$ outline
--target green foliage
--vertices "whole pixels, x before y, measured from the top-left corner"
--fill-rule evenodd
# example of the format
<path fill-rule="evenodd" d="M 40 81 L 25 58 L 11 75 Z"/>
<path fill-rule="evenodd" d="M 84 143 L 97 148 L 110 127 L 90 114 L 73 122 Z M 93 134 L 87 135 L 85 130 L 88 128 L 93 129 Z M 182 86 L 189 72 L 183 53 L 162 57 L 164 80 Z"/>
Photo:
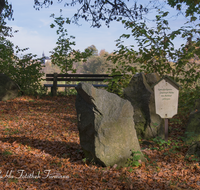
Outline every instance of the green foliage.
<path fill-rule="evenodd" d="M 1 36 L 5 36 L 3 37 L 10 36 L 11 38 L 12 34 L 12 28 L 5 25 L 8 23 L 6 23 L 6 19 L 11 20 L 13 20 L 12 15 L 13 17 L 13 14 L 12 5 L 7 2 L 9 1 L 5 0 L 5 5 L 3 10 L 1 14 L 0 12 L 0 30 Z"/>
<path fill-rule="evenodd" d="M 159 125 L 157 123 L 153 123 L 151 127 L 154 128 L 155 128 Z"/>
<path fill-rule="evenodd" d="M 182 47 L 176 50 L 173 43 L 174 38 L 178 37 L 181 34 L 183 38 L 187 36 L 192 36 L 195 34 L 199 34 L 200 31 L 197 29 L 192 29 L 190 30 L 184 27 L 178 30 L 170 32 L 169 24 L 167 18 L 168 12 L 159 11 L 155 18 L 156 28 L 149 28 L 144 22 L 136 23 L 125 22 L 125 26 L 127 29 L 131 29 L 132 35 L 135 37 L 139 47 L 139 52 L 137 52 L 137 57 L 135 61 L 141 64 L 141 71 L 147 73 L 151 73 L 156 72 L 161 76 L 168 75 L 172 77 L 175 81 L 180 83 L 183 87 L 187 87 L 194 84 L 200 76 L 198 71 L 196 72 L 199 67 L 194 61 L 189 61 L 193 58 L 200 55 L 197 48 L 200 41 L 194 42 L 190 45 L 186 45 L 182 44 Z M 123 38 L 124 34 L 120 37 Z"/>
<path fill-rule="evenodd" d="M 5 7 L 3 10 L 2 14 L 0 16 L 0 34 L 1 32 L 0 41 L 0 71 L 8 76 L 18 84 L 21 89 L 21 92 L 28 95 L 33 94 L 37 94 L 37 90 L 42 90 L 42 88 L 40 84 L 41 76 L 43 76 L 43 73 L 41 71 L 42 66 L 41 65 L 41 60 L 39 59 L 35 59 L 36 55 L 28 54 L 24 55 L 20 58 L 14 54 L 16 50 L 16 53 L 21 53 L 28 49 L 29 48 L 21 49 L 17 46 L 14 49 L 14 44 L 5 38 L 8 37 L 6 36 L 12 37 L 12 28 L 7 26 L 6 25 L 6 19 L 10 19 L 9 20 L 13 19 L 12 16 L 13 12 L 11 3 L 9 5 L 7 0 L 5 2 Z"/>
<path fill-rule="evenodd" d="M 61 36 L 59 36 L 57 41 L 56 43 L 57 45 L 51 53 L 52 53 L 51 57 L 52 59 L 52 63 L 57 65 L 61 68 L 64 73 L 68 71 L 76 72 L 73 69 L 73 61 L 72 63 L 70 59 L 69 61 L 69 56 L 72 51 L 73 51 L 71 47 L 73 45 L 75 45 L 75 42 L 71 42 L 70 40 L 75 38 L 73 36 L 67 37 L 66 36 L 68 35 L 66 29 L 64 29 L 64 25 L 65 23 L 70 24 L 70 20 L 67 18 L 66 20 L 61 16 L 56 18 L 55 17 L 54 21 L 58 26 L 56 33 Z M 50 27 L 54 29 L 55 25 L 51 23 Z M 54 19 L 54 15 L 50 15 L 53 17 Z"/>
<path fill-rule="evenodd" d="M 159 137 L 155 137 L 153 140 L 155 143 L 159 145 L 159 149 L 162 150 L 166 148 L 166 147 L 171 145 L 172 142 L 170 140 L 166 141 L 163 139 Z"/>
<path fill-rule="evenodd" d="M 98 53 L 95 46 L 93 45 L 85 49 L 89 49 L 92 50 L 93 52 L 91 56 L 87 58 L 87 60 L 83 62 L 82 60 L 78 62 L 77 61 L 74 65 L 77 71 L 77 73 L 85 73 L 98 74 L 102 74 L 107 72 L 108 68 L 111 64 L 111 62 L 107 62 L 106 60 L 109 55 L 109 53 L 104 50 L 101 50 L 99 54 L 96 53 Z M 91 47 L 93 47 L 93 50 L 92 49 Z"/>
<path fill-rule="evenodd" d="M 102 73 L 102 69 L 101 65 L 102 67 L 102 62 L 100 57 L 98 56 L 93 56 L 89 58 L 88 58 L 87 62 L 83 65 L 83 70 L 85 73 L 89 73 L 93 74 Z"/>
<path fill-rule="evenodd" d="M 12 77 L 16 79 L 15 80 L 20 87 L 23 93 L 26 94 L 31 95 L 35 95 L 37 94 L 37 90 L 42 90 L 43 88 L 40 83 L 41 79 L 41 78 L 43 75 L 43 73 L 41 71 L 42 67 L 40 59 L 33 59 L 35 56 L 31 54 L 27 54 L 22 57 L 22 59 L 17 59 L 15 63 L 15 72 L 19 75 L 16 75 Z"/>
<path fill-rule="evenodd" d="M 86 164 L 86 163 L 88 160 L 89 159 L 85 158 L 81 160 Z"/>
<path fill-rule="evenodd" d="M 39 89 L 41 90 L 42 88 L 40 82 L 43 75 L 41 71 L 42 67 L 40 59 L 34 59 L 35 55 L 29 54 L 22 56 L 22 58 L 17 57 L 14 53 L 14 46 L 10 41 L 3 37 L 0 37 L 0 61 L 1 59 L 0 66 L 0 71 L 8 76 L 18 84 L 21 89 L 21 93 L 29 95 L 31 94 L 33 95 L 37 94 L 37 90 Z M 19 47 L 16 47 L 16 52 L 23 52 L 27 49 L 19 49 Z"/>
<path fill-rule="evenodd" d="M 181 89 L 179 92 L 179 108 L 178 113 L 180 113 L 182 115 L 187 115 L 192 111 L 194 111 L 195 107 L 196 100 L 199 99 L 200 87 L 198 86 L 194 87 L 196 88 L 191 88 Z"/>
<path fill-rule="evenodd" d="M 200 161 L 200 157 L 199 159 L 198 155 L 194 154 L 196 155 L 187 155 L 185 156 L 185 160 L 187 160 L 191 162 L 199 162 Z"/>
<path fill-rule="evenodd" d="M 193 15 L 196 13 L 198 14 L 200 13 L 199 9 L 200 11 L 200 7 L 199 0 L 175 0 L 177 1 L 173 0 L 168 0 L 168 4 L 172 7 L 175 7 L 176 5 L 176 9 L 181 11 L 182 10 L 184 6 L 181 6 L 185 4 L 187 5 L 187 9 L 185 11 L 185 16 L 187 17 L 191 16 L 190 21 L 191 22 L 197 19 L 197 17 Z"/>
<path fill-rule="evenodd" d="M 8 156 L 12 155 L 12 152 L 6 150 L 4 151 L 3 151 L 2 155 L 4 156 Z"/>
<path fill-rule="evenodd" d="M 126 163 L 126 167 L 132 166 L 133 167 L 137 166 L 135 167 L 137 167 L 141 165 L 141 163 L 139 161 L 141 157 L 141 152 L 140 151 L 136 151 L 132 150 L 131 158 L 128 158 L 127 162 Z"/>
<path fill-rule="evenodd" d="M 75 45 L 75 41 L 70 41 L 76 37 L 72 36 L 68 37 L 67 29 L 64 28 L 65 23 L 66 24 L 70 24 L 70 20 L 68 18 L 64 19 L 61 13 L 60 17 L 58 17 L 54 18 L 54 15 L 53 13 L 51 16 L 52 18 L 53 16 L 55 24 L 51 24 L 50 27 L 53 28 L 54 28 L 57 24 L 58 28 L 56 32 L 58 36 L 59 35 L 57 42 L 56 41 L 57 46 L 51 51 L 52 55 L 51 54 L 52 63 L 59 66 L 60 67 L 62 72 L 65 73 L 71 72 L 74 73 L 77 71 L 73 68 L 73 63 L 78 61 L 85 60 L 88 56 L 92 55 L 92 50 L 90 49 L 86 49 L 84 52 L 76 51 L 71 47 Z M 62 9 L 61 12 L 62 13 Z"/>
<path fill-rule="evenodd" d="M 144 154 L 144 156 L 148 161 L 152 161 L 151 160 L 148 155 Z"/>
<path fill-rule="evenodd" d="M 193 132 L 185 132 L 184 136 L 179 138 L 184 142 L 184 143 L 188 145 L 192 144 L 195 140 L 195 137 L 199 136 Z"/>
<path fill-rule="evenodd" d="M 121 97 L 123 97 L 123 89 L 128 85 L 130 78 L 131 80 L 131 75 L 128 75 L 124 73 L 114 71 L 116 70 L 114 69 L 112 69 L 111 77 L 112 76 L 116 76 L 112 79 L 106 79 L 105 82 L 108 82 L 108 87 L 106 87 L 106 90 L 109 92 L 114 93 Z M 121 75 L 123 76 L 120 76 Z"/>
<path fill-rule="evenodd" d="M 171 125 L 180 125 L 182 122 L 180 118 L 171 118 L 170 121 Z"/>
<path fill-rule="evenodd" d="M 108 61 L 112 61 L 113 65 L 109 68 L 108 69 L 108 73 L 111 73 L 111 76 L 118 75 L 118 76 L 113 79 L 105 80 L 108 81 L 108 86 L 107 90 L 120 96 L 121 97 L 123 97 L 123 89 L 128 85 L 131 78 L 137 71 L 137 67 L 134 63 L 135 55 L 135 53 L 133 49 L 129 49 L 125 47 L 122 45 L 119 46 L 120 50 L 119 51 L 115 51 L 114 54 L 109 56 L 107 60 Z"/>
<path fill-rule="evenodd" d="M 171 151 L 174 150 L 180 149 L 183 148 L 182 142 L 180 145 L 180 142 L 176 141 L 177 140 L 172 140 L 171 146 L 172 145 Z"/>
<path fill-rule="evenodd" d="M 89 48 L 86 48 L 92 52 L 92 56 L 98 56 L 98 51 L 95 45 L 92 45 L 88 47 Z"/>
<path fill-rule="evenodd" d="M 68 88 L 66 92 L 59 92 L 56 94 L 62 96 L 71 95 L 77 95 L 77 91 L 73 88 L 73 89 L 70 88 L 69 90 Z"/>
<path fill-rule="evenodd" d="M 16 178 L 9 178 L 8 181 L 8 183 L 13 183 L 17 184 L 18 183 L 18 179 Z"/>
<path fill-rule="evenodd" d="M 196 85 L 197 81 L 200 76 L 198 69 L 200 68 L 200 64 L 196 64 L 195 59 L 200 59 L 200 51 L 199 47 L 200 43 L 200 39 L 195 39 L 194 36 L 200 34 L 200 31 L 197 24 L 194 28 L 186 25 L 175 31 L 170 31 L 169 23 L 167 17 L 170 12 L 164 12 L 159 10 L 154 20 L 156 27 L 148 27 L 147 22 L 132 22 L 124 20 L 122 22 L 127 30 L 130 30 L 131 34 L 125 34 L 121 35 L 116 44 L 119 50 L 114 52 L 115 56 L 109 57 L 115 64 L 117 63 L 116 67 L 112 69 L 112 73 L 123 73 L 126 75 L 129 73 L 133 74 L 137 71 L 147 73 L 158 73 L 162 77 L 165 75 L 171 76 L 171 78 L 180 84 L 184 88 L 190 88 Z M 124 43 L 123 39 L 131 39 L 129 38 L 134 37 L 136 41 L 139 48 L 137 52 L 133 50 L 133 45 L 126 47 L 122 44 Z M 176 49 L 175 48 L 172 40 L 179 36 L 183 38 L 188 38 L 188 43 L 184 45 L 183 43 L 180 48 Z M 127 83 L 129 78 L 127 76 L 127 79 L 121 87 L 121 88 L 125 87 Z M 140 64 L 140 68 L 135 67 L 133 63 Z M 193 37 L 195 41 L 192 41 Z"/>

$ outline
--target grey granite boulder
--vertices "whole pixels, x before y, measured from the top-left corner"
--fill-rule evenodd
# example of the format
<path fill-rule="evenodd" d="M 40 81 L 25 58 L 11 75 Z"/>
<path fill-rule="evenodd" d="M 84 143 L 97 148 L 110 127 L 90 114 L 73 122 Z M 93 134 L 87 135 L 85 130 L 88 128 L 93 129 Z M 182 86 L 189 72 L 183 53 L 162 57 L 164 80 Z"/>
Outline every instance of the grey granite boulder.
<path fill-rule="evenodd" d="M 160 116 L 156 114 L 155 109 L 155 101 L 153 89 L 150 87 L 160 80 L 160 77 L 155 73 L 151 73 L 146 75 L 143 73 L 138 73 L 133 76 L 127 88 L 124 89 L 124 98 L 130 101 L 134 109 L 134 114 L 133 116 L 135 124 L 135 128 L 138 136 L 139 137 L 147 139 L 152 138 L 159 136 L 159 137 L 164 138 L 164 124 L 163 120 Z"/>
<path fill-rule="evenodd" d="M 0 101 L 5 101 L 7 100 L 16 98 L 18 95 L 19 89 L 18 85 L 7 76 L 7 75 L 0 73 Z"/>
<path fill-rule="evenodd" d="M 138 151 L 141 153 L 141 162 L 146 160 L 141 152 L 140 147 L 134 126 L 133 115 L 133 108 L 130 102 L 121 98 L 115 94 L 107 92 L 106 90 L 98 89 L 94 88 L 91 84 L 85 83 L 79 83 L 76 89 L 78 93 L 76 100 L 76 107 L 78 122 L 78 127 L 80 139 L 80 143 L 84 151 L 85 155 L 89 160 L 94 162 L 103 166 L 112 166 L 116 164 L 119 166 L 124 166 L 128 159 L 131 155 L 131 150 Z"/>

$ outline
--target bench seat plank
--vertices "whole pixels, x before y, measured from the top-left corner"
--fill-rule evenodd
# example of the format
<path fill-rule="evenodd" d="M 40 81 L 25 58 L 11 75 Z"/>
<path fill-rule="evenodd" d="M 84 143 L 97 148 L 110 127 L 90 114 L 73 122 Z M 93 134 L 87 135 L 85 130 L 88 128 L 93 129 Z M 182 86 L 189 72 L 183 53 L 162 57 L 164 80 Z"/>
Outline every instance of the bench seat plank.
<path fill-rule="evenodd" d="M 76 84 L 57 84 L 57 87 L 75 87 L 78 85 Z M 91 84 L 95 87 L 108 87 L 108 85 L 102 84 Z M 53 84 L 44 84 L 44 87 L 53 87 Z"/>
<path fill-rule="evenodd" d="M 57 81 L 103 81 L 107 79 L 110 79 L 108 78 L 57 78 Z M 55 79 L 51 78 L 46 78 L 46 81 L 52 81 Z"/>
<path fill-rule="evenodd" d="M 113 77 L 108 74 L 57 74 L 57 77 L 79 77 L 77 78 L 84 77 L 102 77 L 100 78 L 105 77 L 111 78 Z M 46 74 L 46 77 L 54 77 L 54 74 Z M 122 76 L 120 75 L 114 75 L 117 76 Z"/>

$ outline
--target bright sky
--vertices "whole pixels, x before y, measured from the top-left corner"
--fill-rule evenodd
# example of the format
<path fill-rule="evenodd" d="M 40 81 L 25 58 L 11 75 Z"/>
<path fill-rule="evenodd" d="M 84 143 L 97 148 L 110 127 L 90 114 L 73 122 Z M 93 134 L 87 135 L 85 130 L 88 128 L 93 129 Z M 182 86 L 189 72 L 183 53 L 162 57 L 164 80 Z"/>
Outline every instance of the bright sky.
<path fill-rule="evenodd" d="M 49 24 L 53 23 L 53 18 L 49 17 L 53 12 L 56 16 L 60 16 L 60 9 L 64 10 L 63 11 L 63 16 L 71 18 L 78 8 L 70 7 L 65 8 L 63 3 L 57 3 L 57 0 L 54 0 L 54 4 L 48 8 L 44 8 L 37 12 L 33 7 L 34 0 L 7 0 L 12 4 L 14 12 L 14 21 L 8 21 L 8 26 L 12 26 L 14 30 L 19 30 L 19 32 L 14 34 L 14 37 L 10 39 L 13 43 L 21 48 L 29 47 L 30 48 L 26 53 L 32 53 L 37 55 L 41 58 L 43 51 L 46 56 L 50 56 L 49 50 L 50 52 L 56 45 L 56 41 L 58 37 L 56 34 L 56 29 L 51 29 Z M 82 51 L 89 46 L 95 45 L 98 50 L 104 49 L 110 53 L 116 50 L 116 41 L 121 34 L 127 33 L 122 24 L 117 22 L 112 22 L 109 29 L 104 25 L 100 28 L 91 28 L 89 23 L 82 20 L 80 22 L 81 26 L 73 24 L 67 25 L 68 34 L 75 36 L 76 45 L 74 49 Z M 175 29 L 183 24 L 186 20 L 182 17 L 178 19 L 172 17 L 172 28 Z M 135 42 L 131 40 L 130 44 L 127 42 L 130 46 Z M 178 39 L 175 44 L 179 44 L 181 43 Z M 172 11 L 172 9 L 168 9 L 168 11 Z M 143 2 L 148 2 L 146 0 Z M 140 4 L 142 1 L 139 1 Z"/>

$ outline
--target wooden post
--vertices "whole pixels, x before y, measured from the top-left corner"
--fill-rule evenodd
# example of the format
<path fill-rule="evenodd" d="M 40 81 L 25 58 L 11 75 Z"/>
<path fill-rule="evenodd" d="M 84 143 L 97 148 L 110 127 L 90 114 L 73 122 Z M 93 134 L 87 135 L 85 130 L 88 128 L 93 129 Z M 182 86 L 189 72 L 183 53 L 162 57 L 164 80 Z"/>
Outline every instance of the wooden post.
<path fill-rule="evenodd" d="M 57 94 L 57 75 L 59 74 L 55 73 L 54 72 L 53 86 L 51 89 L 52 96 L 56 96 Z"/>
<path fill-rule="evenodd" d="M 165 140 L 167 143 L 168 139 L 168 118 L 165 118 Z"/>

